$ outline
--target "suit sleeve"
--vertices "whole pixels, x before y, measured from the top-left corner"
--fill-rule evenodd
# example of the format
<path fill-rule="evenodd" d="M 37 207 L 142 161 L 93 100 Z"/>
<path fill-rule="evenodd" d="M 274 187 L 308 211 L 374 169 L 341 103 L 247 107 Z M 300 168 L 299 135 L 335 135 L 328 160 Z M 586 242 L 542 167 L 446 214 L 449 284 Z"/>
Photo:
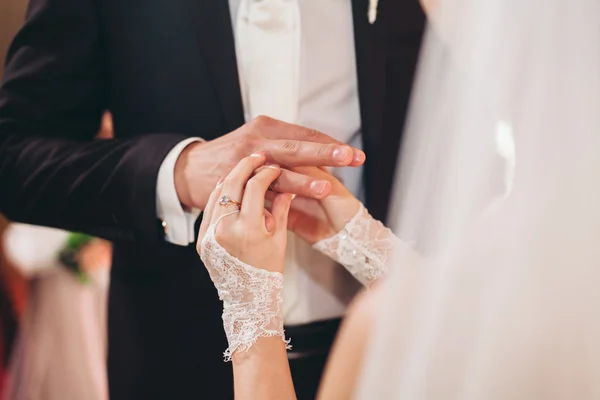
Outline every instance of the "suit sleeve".
<path fill-rule="evenodd" d="M 156 134 L 127 139 L 93 141 L 98 130 L 102 113 L 107 105 L 107 82 L 95 0 L 30 0 L 26 23 L 15 38 L 8 52 L 4 77 L 0 92 L 0 211 L 14 221 L 84 232 L 111 240 L 160 241 L 164 236 L 156 215 L 156 190 L 158 171 L 163 160 L 171 149 L 186 137 L 176 134 Z"/>

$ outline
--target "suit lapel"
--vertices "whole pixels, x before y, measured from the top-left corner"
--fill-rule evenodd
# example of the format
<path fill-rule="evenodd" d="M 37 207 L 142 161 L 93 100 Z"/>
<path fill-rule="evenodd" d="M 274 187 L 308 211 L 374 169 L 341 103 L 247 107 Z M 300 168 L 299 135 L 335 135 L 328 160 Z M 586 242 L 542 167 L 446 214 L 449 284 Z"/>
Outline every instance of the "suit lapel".
<path fill-rule="evenodd" d="M 384 219 L 387 209 L 386 205 L 381 204 L 380 199 L 386 197 L 387 193 L 382 193 L 380 162 L 382 155 L 380 151 L 383 132 L 383 119 L 386 78 L 386 54 L 383 41 L 378 39 L 385 37 L 381 32 L 380 20 L 371 25 L 368 21 L 367 15 L 368 9 L 368 0 L 352 0 L 356 58 L 359 97 L 362 125 L 362 136 L 363 148 L 367 156 L 367 160 L 364 169 L 366 204 L 372 215 L 379 219 Z"/>
<path fill-rule="evenodd" d="M 369 0 L 352 0 L 356 51 L 359 98 L 361 110 L 363 143 L 367 158 L 365 169 L 365 191 L 367 205 L 372 215 L 381 220 L 385 220 L 388 210 L 406 114 L 408 106 L 415 68 L 417 63 L 424 20 L 424 16 L 418 2 L 414 0 L 379 0 L 378 15 L 373 26 L 368 22 L 367 13 Z"/>
<path fill-rule="evenodd" d="M 235 45 L 228 1 L 224 0 L 187 0 L 190 2 L 193 21 L 196 28 L 198 41 L 207 64 L 209 73 L 214 84 L 229 130 L 233 130 L 244 124 L 244 118 L 236 59 Z"/>
<path fill-rule="evenodd" d="M 363 141 L 366 151 L 377 148 L 382 132 L 382 121 L 385 91 L 386 73 L 385 65 L 386 61 L 385 42 L 377 39 L 385 37 L 381 32 L 382 28 L 377 20 L 372 26 L 368 21 L 367 14 L 369 0 L 352 0 L 355 43 L 359 97 L 362 123 Z"/>

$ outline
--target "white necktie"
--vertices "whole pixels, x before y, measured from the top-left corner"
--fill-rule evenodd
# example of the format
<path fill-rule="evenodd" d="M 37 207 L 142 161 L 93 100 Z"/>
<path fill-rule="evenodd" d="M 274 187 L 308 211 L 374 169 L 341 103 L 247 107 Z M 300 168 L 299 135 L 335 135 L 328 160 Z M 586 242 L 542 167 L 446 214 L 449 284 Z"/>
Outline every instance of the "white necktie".
<path fill-rule="evenodd" d="M 246 122 L 260 115 L 264 115 L 290 123 L 297 123 L 299 103 L 300 35 L 300 13 L 298 0 L 241 0 L 236 21 L 236 46 L 239 74 Z M 284 302 L 283 309 L 284 317 L 295 304 L 298 296 L 296 284 L 298 267 L 295 252 L 297 238 L 291 232 L 288 236 L 284 285 Z"/>
<path fill-rule="evenodd" d="M 241 0 L 236 25 L 236 43 L 242 92 L 247 121 L 260 115 L 264 115 L 290 123 L 297 121 L 299 95 L 298 90 L 300 59 L 300 14 L 297 0 Z"/>

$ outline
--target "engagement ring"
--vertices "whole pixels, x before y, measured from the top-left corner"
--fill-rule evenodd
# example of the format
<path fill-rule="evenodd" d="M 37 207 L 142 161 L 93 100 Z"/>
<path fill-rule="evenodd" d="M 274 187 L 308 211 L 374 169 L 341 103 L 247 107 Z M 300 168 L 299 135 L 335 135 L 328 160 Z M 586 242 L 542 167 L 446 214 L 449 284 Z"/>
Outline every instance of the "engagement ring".
<path fill-rule="evenodd" d="M 225 207 L 229 207 L 227 206 L 233 205 L 241 208 L 241 203 L 231 199 L 226 194 L 219 199 L 219 205 Z"/>

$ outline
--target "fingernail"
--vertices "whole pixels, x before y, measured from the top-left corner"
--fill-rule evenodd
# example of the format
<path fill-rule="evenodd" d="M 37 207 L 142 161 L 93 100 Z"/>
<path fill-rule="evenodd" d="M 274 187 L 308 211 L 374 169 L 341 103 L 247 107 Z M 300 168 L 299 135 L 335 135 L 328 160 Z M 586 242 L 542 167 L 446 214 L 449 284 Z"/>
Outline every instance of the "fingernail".
<path fill-rule="evenodd" d="M 271 164 L 266 167 L 273 169 L 278 170 L 280 169 L 280 166 L 276 164 Z"/>
<path fill-rule="evenodd" d="M 310 185 L 310 187 L 311 191 L 315 193 L 320 195 L 321 194 L 325 191 L 327 184 L 325 181 L 313 181 Z"/>
<path fill-rule="evenodd" d="M 292 194 L 291 196 L 291 200 L 294 200 L 295 199 L 297 195 L 296 194 Z"/>
<path fill-rule="evenodd" d="M 223 185 L 224 179 L 225 178 L 220 178 L 218 182 L 217 181 L 217 186 L 215 187 L 219 188 Z"/>
<path fill-rule="evenodd" d="M 366 157 L 365 153 L 363 151 L 359 150 L 355 150 L 354 153 L 353 162 L 359 163 L 363 163 L 365 161 Z"/>
<path fill-rule="evenodd" d="M 337 147 L 333 152 L 333 158 L 337 161 L 338 161 L 342 162 L 346 160 L 348 153 L 349 149 L 346 147 Z"/>
<path fill-rule="evenodd" d="M 264 151 L 259 151 L 252 153 L 251 156 L 254 157 L 262 157 L 266 154 L 265 153 Z"/>

